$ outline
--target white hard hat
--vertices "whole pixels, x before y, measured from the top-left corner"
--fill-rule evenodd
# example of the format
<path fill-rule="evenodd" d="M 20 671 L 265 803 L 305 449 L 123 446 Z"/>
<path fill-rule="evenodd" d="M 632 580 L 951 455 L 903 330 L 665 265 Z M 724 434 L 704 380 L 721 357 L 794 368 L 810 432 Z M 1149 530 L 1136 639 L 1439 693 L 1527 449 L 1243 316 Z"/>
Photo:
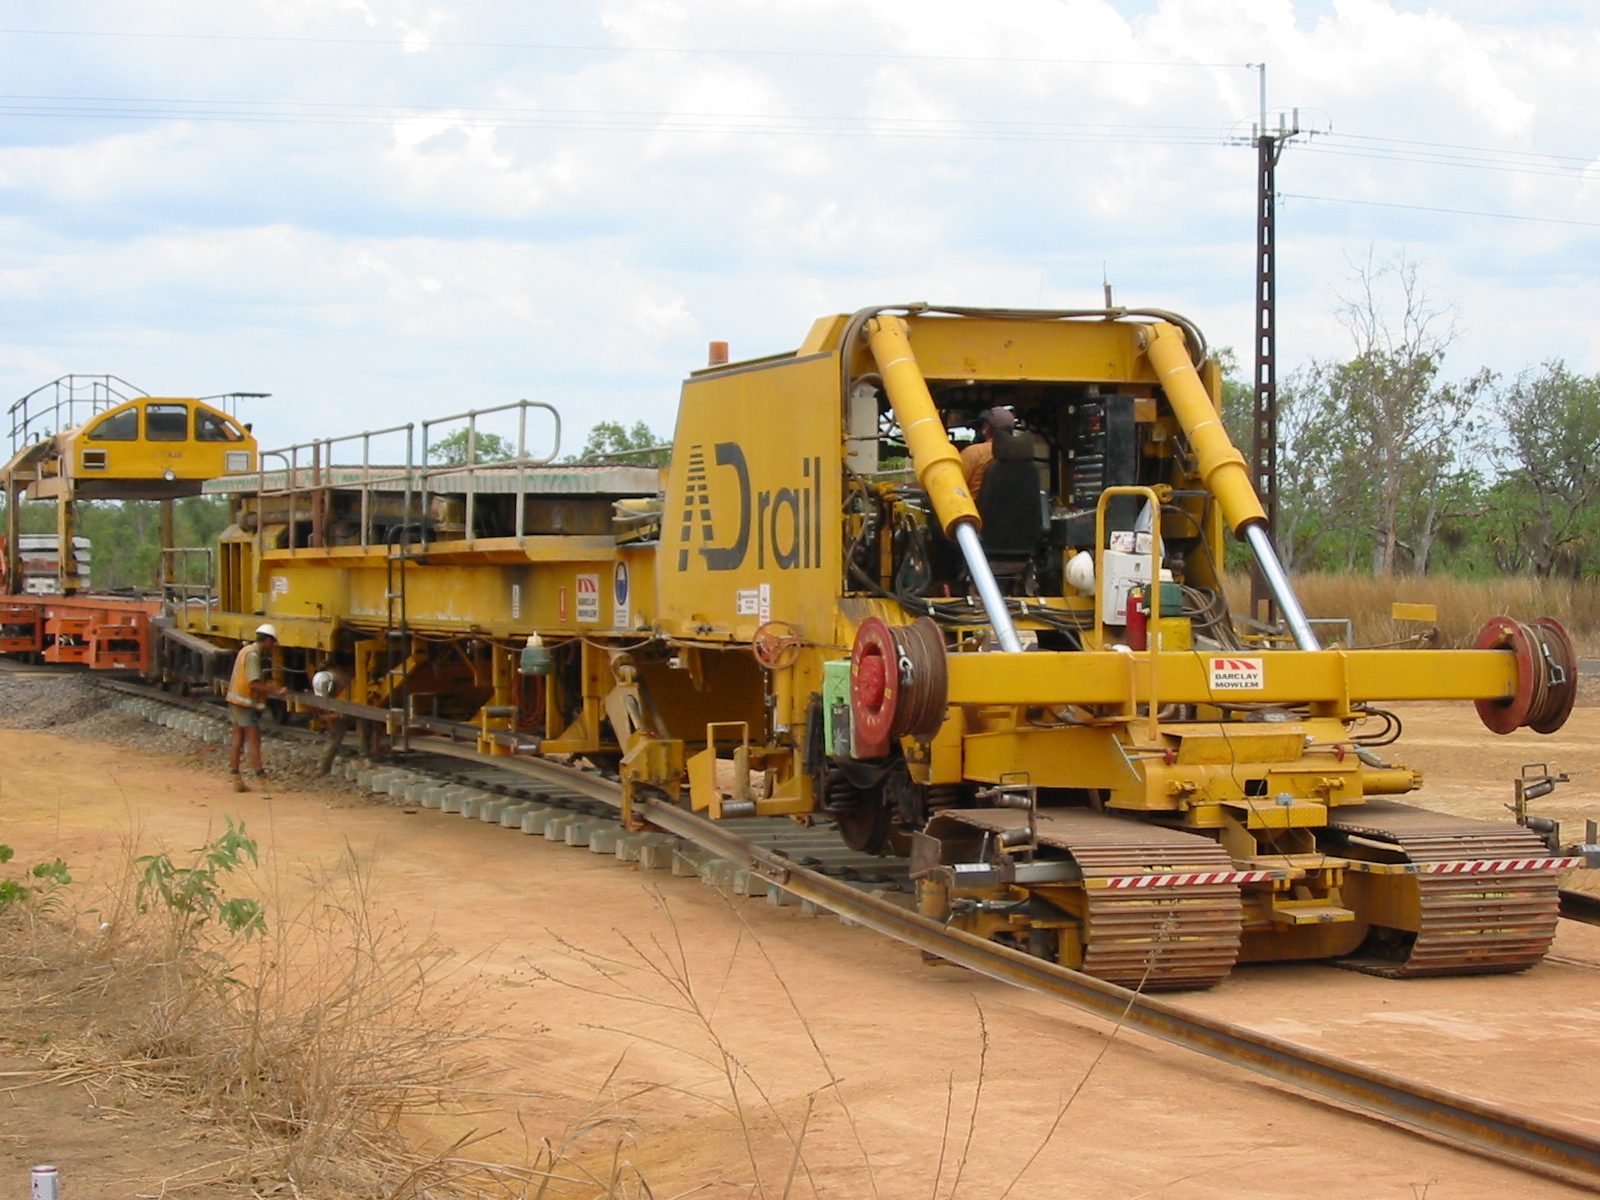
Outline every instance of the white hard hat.
<path fill-rule="evenodd" d="M 274 625 L 270 623 L 264 623 L 256 628 L 255 632 L 257 639 L 265 637 L 269 637 L 275 640 L 278 638 L 278 633 Z"/>
<path fill-rule="evenodd" d="M 312 688 L 315 695 L 323 697 L 332 696 L 336 690 L 337 678 L 333 672 L 328 670 L 322 670 L 315 673 L 312 677 Z"/>

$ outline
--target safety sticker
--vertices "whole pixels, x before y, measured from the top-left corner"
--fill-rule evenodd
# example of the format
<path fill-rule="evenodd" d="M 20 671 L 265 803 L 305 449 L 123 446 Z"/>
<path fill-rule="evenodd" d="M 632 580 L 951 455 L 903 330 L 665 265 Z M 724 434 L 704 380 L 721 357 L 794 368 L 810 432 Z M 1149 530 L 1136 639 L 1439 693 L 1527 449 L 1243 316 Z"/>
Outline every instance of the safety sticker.
<path fill-rule="evenodd" d="M 1216 657 L 1209 660 L 1209 686 L 1211 690 L 1242 690 L 1259 689 L 1264 686 L 1264 660 L 1260 658 L 1226 657 Z"/>
<path fill-rule="evenodd" d="M 736 615 L 753 617 L 758 615 L 759 607 L 759 593 L 757 588 L 736 589 Z"/>
<path fill-rule="evenodd" d="M 600 576 L 596 574 L 578 574 L 576 578 L 576 621 L 580 623 L 600 623 Z"/>
<path fill-rule="evenodd" d="M 630 629 L 632 625 L 630 598 L 630 580 L 628 564 L 620 561 L 615 564 L 613 579 L 613 629 Z"/>

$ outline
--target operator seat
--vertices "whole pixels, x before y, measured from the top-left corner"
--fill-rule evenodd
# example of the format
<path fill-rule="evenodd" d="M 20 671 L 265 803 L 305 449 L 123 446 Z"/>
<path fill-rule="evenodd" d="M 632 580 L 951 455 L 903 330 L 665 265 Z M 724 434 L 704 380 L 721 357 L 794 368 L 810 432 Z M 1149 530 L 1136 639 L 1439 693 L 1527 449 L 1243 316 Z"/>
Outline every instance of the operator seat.
<path fill-rule="evenodd" d="M 976 501 L 982 524 L 981 540 L 992 571 L 1005 590 L 1014 591 L 1027 577 L 1033 566 L 1045 533 L 1044 501 L 1030 434 L 997 430 L 993 439 L 993 459 L 985 471 Z"/>

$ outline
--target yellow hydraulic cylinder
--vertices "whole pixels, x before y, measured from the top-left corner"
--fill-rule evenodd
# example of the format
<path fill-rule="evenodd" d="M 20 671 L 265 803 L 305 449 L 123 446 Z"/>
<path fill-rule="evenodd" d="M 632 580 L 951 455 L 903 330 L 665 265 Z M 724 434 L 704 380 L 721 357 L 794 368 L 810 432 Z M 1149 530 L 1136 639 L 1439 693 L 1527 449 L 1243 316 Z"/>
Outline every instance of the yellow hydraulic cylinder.
<path fill-rule="evenodd" d="M 1266 515 L 1253 486 L 1245 459 L 1229 437 L 1219 414 L 1192 363 L 1183 333 L 1170 323 L 1160 322 L 1145 326 L 1143 334 L 1145 352 L 1155 370 L 1174 413 L 1183 428 L 1196 455 L 1201 476 L 1218 501 L 1225 520 L 1237 535 L 1252 523 L 1265 522 Z"/>
<path fill-rule="evenodd" d="M 869 343 L 887 394 L 919 478 L 947 535 L 954 536 L 954 527 L 963 520 L 981 528 L 976 503 L 967 488 L 960 454 L 951 443 L 911 347 L 907 326 L 901 318 L 882 314 L 867 323 Z"/>
<path fill-rule="evenodd" d="M 1321 647 L 1267 533 L 1266 514 L 1255 491 L 1244 458 L 1228 436 L 1219 413 L 1194 368 L 1182 333 L 1169 322 L 1156 322 L 1144 327 L 1141 336 L 1142 345 L 1198 460 L 1199 471 L 1236 536 L 1249 545 L 1299 650 L 1316 651 Z"/>
<path fill-rule="evenodd" d="M 981 523 L 974 499 L 967 487 L 960 455 L 951 443 L 911 347 L 906 322 L 892 315 L 881 315 L 867 323 L 869 345 L 919 479 L 947 535 L 958 544 L 1002 651 L 1020 654 L 1023 649 L 1008 608 L 983 549 L 979 534 Z"/>

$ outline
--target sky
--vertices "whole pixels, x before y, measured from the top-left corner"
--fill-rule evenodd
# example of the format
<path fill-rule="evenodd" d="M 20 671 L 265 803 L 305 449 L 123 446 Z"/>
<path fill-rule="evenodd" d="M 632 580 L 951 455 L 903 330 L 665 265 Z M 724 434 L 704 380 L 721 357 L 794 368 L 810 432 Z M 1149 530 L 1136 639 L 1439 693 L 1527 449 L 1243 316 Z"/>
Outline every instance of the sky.
<path fill-rule="evenodd" d="M 271 392 L 240 410 L 267 447 L 528 399 L 559 408 L 569 451 L 596 420 L 644 421 L 668 435 L 680 380 L 721 339 L 741 358 L 793 349 L 817 315 L 905 301 L 1016 307 L 1098 307 L 1108 280 L 1119 304 L 1173 308 L 1197 321 L 1215 344 L 1247 349 L 1252 339 L 1255 152 L 1248 146 L 1264 62 L 1272 126 L 1297 114 L 1306 133 L 1286 146 L 1279 167 L 1279 370 L 1347 349 L 1335 311 L 1359 264 L 1409 258 L 1457 332 L 1446 373 L 1515 372 L 1551 357 L 1600 372 L 1600 19 L 1592 2 L 1419 4 L 1405 0 L 921 0 L 914 5 L 835 0 L 232 0 L 227 6 L 167 0 L 0 0 L 0 397 L 16 397 L 65 373 L 113 373 L 156 395 Z"/>

